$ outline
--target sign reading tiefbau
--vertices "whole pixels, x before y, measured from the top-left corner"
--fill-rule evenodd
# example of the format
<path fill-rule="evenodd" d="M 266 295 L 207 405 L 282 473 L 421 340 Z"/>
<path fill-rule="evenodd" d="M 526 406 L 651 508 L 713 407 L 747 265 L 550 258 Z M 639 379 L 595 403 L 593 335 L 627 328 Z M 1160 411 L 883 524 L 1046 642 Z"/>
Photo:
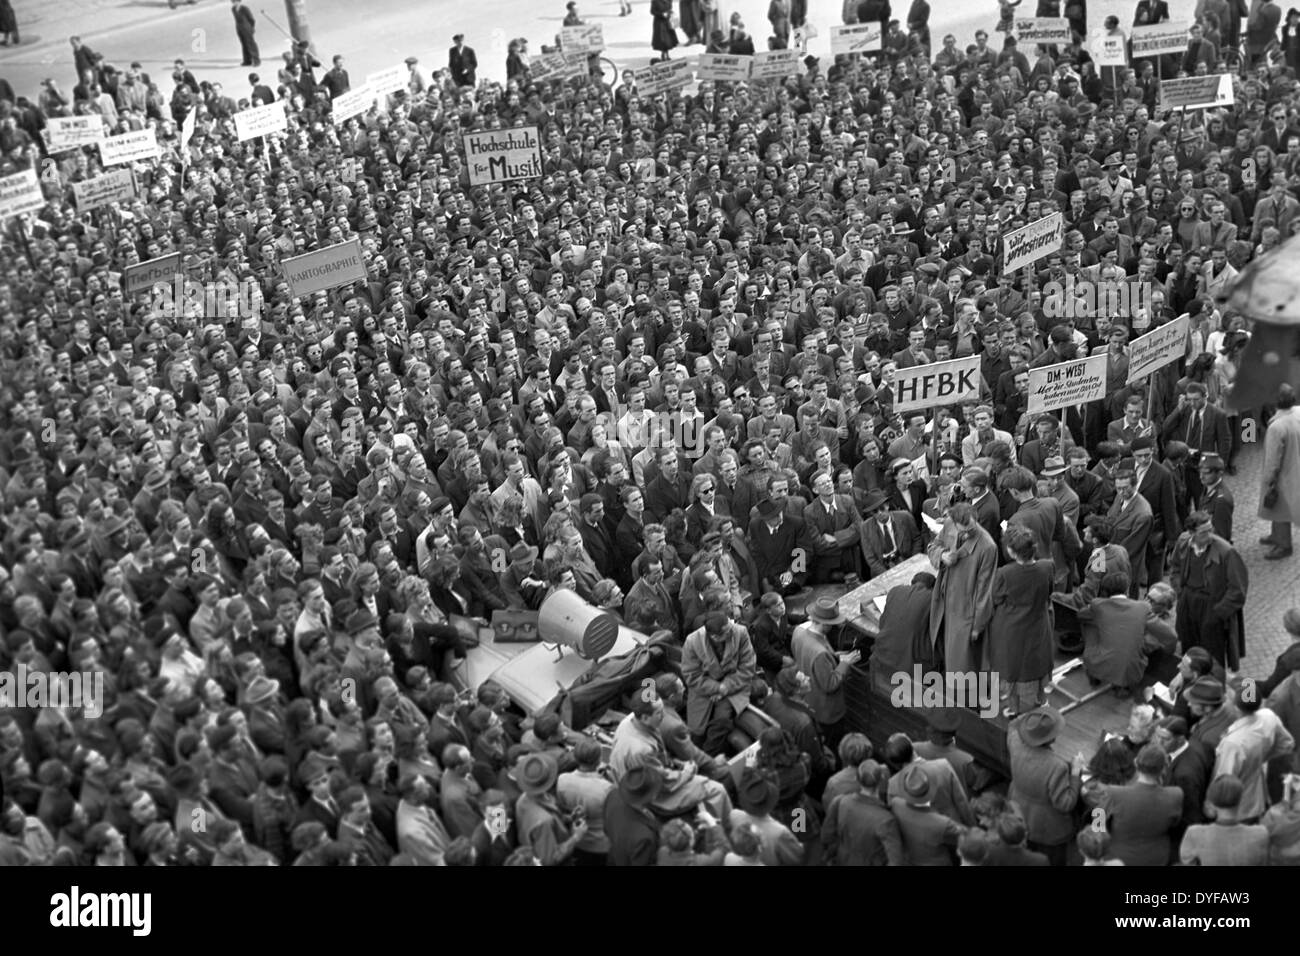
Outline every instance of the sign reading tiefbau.
<path fill-rule="evenodd" d="M 1129 368 L 1127 380 L 1128 385 L 1176 360 L 1186 352 L 1190 320 L 1186 314 L 1133 340 L 1129 347 Z"/>
<path fill-rule="evenodd" d="M 894 411 L 899 413 L 942 405 L 954 405 L 978 398 L 980 393 L 980 359 L 977 355 L 964 358 L 897 370 L 893 387 L 895 400 Z"/>
<path fill-rule="evenodd" d="M 1004 256 L 1003 271 L 1009 273 L 1029 265 L 1060 249 L 1064 238 L 1064 220 L 1062 212 L 1050 214 L 1004 236 Z"/>
<path fill-rule="evenodd" d="M 543 174 L 539 131 L 536 126 L 524 126 L 501 130 L 469 132 L 463 136 L 464 152 L 471 186 L 487 185 L 540 178 Z"/>
<path fill-rule="evenodd" d="M 180 269 L 180 253 L 173 253 L 131 266 L 126 267 L 123 275 L 124 293 L 128 298 L 138 293 L 151 291 L 156 284 L 161 283 L 172 285 Z"/>
<path fill-rule="evenodd" d="M 1032 369 L 1028 386 L 1029 396 L 1027 411 L 1030 415 L 1105 399 L 1108 361 L 1108 354 L 1103 354 Z"/>
<path fill-rule="evenodd" d="M 285 275 L 294 296 L 301 297 L 337 287 L 358 280 L 365 280 L 366 274 L 359 238 L 355 237 L 350 240 L 283 261 Z"/>

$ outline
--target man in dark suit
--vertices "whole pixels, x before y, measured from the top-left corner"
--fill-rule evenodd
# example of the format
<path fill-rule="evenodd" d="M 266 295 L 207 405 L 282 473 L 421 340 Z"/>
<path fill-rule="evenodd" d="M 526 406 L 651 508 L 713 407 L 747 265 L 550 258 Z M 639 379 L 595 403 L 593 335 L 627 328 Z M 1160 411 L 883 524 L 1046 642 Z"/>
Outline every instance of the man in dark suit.
<path fill-rule="evenodd" d="M 908 333 L 908 348 L 895 353 L 892 358 L 898 369 L 912 368 L 919 365 L 932 363 L 934 359 L 934 353 L 925 348 L 926 330 L 920 326 L 914 326 Z"/>
<path fill-rule="evenodd" d="M 1147 435 L 1132 442 L 1132 451 L 1139 492 L 1150 506 L 1153 514 L 1153 524 L 1147 558 L 1147 582 L 1152 583 L 1163 578 L 1166 545 L 1176 541 L 1181 531 L 1173 477 L 1167 466 L 1154 460 L 1154 440 Z"/>
<path fill-rule="evenodd" d="M 1154 520 L 1151 507 L 1137 489 L 1137 480 L 1133 471 L 1125 469 L 1115 473 L 1116 496 L 1107 515 L 1112 523 L 1112 542 L 1126 548 L 1133 574 L 1133 585 L 1134 593 L 1147 583 L 1147 552 Z"/>
<path fill-rule="evenodd" d="M 1208 453 L 1202 455 L 1197 470 L 1197 483 L 1200 487 L 1199 497 L 1193 498 L 1195 510 L 1204 511 L 1210 515 L 1213 525 L 1214 533 L 1231 544 L 1235 501 L 1230 489 L 1223 483 L 1224 461 L 1218 454 Z"/>
<path fill-rule="evenodd" d="M 578 528 L 586 551 L 595 566 L 604 578 L 618 578 L 617 570 L 616 549 L 604 521 L 604 502 L 600 495 L 590 492 L 582 496 L 579 507 L 580 517 Z"/>
<path fill-rule="evenodd" d="M 660 451 L 658 459 L 660 473 L 647 482 L 645 496 L 646 512 L 652 516 L 654 520 L 660 522 L 675 509 L 679 508 L 684 511 L 689 505 L 689 494 L 692 478 L 681 470 L 678 454 L 676 448 L 665 448 Z"/>
<path fill-rule="evenodd" d="M 232 10 L 238 38 L 241 46 L 242 66 L 260 66 L 260 52 L 254 37 L 256 21 L 253 12 L 239 0 L 232 0 Z"/>
<path fill-rule="evenodd" d="M 1170 833 L 1172 845 L 1177 847 L 1187 826 L 1205 822 L 1203 804 L 1214 762 L 1214 755 L 1201 741 L 1190 738 L 1186 719 L 1180 716 L 1168 716 L 1157 723 L 1156 739 L 1169 756 L 1168 783 L 1182 791 L 1182 808 L 1180 821 Z"/>
<path fill-rule="evenodd" d="M 1191 463 L 1196 464 L 1197 455 L 1213 454 L 1225 461 L 1229 458 L 1232 446 L 1231 429 L 1227 414 L 1221 409 L 1209 403 L 1206 387 L 1200 382 L 1188 383 L 1184 398 L 1180 398 L 1178 406 L 1165 418 L 1160 435 L 1165 443 L 1176 440 L 1186 443 L 1191 451 Z M 1193 501 L 1201 495 L 1199 476 L 1188 470 L 1188 494 Z"/>
<path fill-rule="evenodd" d="M 888 496 L 881 489 L 873 489 L 867 495 L 862 507 L 866 518 L 862 525 L 861 546 L 870 576 L 876 578 L 895 565 L 922 551 L 923 543 L 919 529 L 909 513 L 888 508 Z"/>
<path fill-rule="evenodd" d="M 781 505 L 770 498 L 765 498 L 757 504 L 757 519 L 749 523 L 749 538 L 761 589 L 782 594 L 790 594 L 802 589 L 808 571 L 811 551 L 807 537 L 803 518 L 785 514 Z"/>
<path fill-rule="evenodd" d="M 453 38 L 454 45 L 449 51 L 449 68 L 454 82 L 460 87 L 473 87 L 476 83 L 477 58 L 474 50 L 464 45 L 464 34 L 456 34 Z"/>
<path fill-rule="evenodd" d="M 815 498 L 804 508 L 804 518 L 812 544 L 813 563 L 812 584 L 828 583 L 848 573 L 855 573 L 858 568 L 855 545 L 860 543 L 860 520 L 853 499 L 848 496 L 835 494 L 833 476 L 827 472 L 818 472 L 813 479 L 812 488 Z"/>
<path fill-rule="evenodd" d="M 965 500 L 971 503 L 975 511 L 977 523 L 986 530 L 1001 554 L 1001 509 L 997 496 L 990 491 L 990 477 L 986 471 L 977 467 L 966 468 L 961 477 L 961 491 Z"/>
<path fill-rule="evenodd" d="M 915 469 L 912 463 L 905 459 L 897 459 L 890 465 L 891 481 L 888 492 L 887 506 L 892 510 L 902 511 L 911 517 L 914 525 L 919 530 L 924 527 L 922 515 L 922 507 L 929 493 L 924 482 L 915 477 Z"/>

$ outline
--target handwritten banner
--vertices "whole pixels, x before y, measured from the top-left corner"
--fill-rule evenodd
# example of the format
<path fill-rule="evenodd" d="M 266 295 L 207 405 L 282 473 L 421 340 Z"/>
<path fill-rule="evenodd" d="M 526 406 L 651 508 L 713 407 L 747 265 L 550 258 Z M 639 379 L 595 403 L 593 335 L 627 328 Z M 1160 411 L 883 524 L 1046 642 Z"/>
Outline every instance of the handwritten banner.
<path fill-rule="evenodd" d="M 566 26 L 561 28 L 560 37 L 561 50 L 567 53 L 601 53 L 605 48 L 605 43 L 603 35 L 603 26 L 599 24 L 586 24 L 577 26 Z"/>
<path fill-rule="evenodd" d="M 1129 346 L 1129 366 L 1127 384 L 1132 383 L 1176 360 L 1186 353 L 1190 321 L 1188 316 L 1184 315 L 1158 327 L 1132 341 Z"/>
<path fill-rule="evenodd" d="M 883 32 L 879 22 L 844 25 L 832 25 L 831 30 L 831 51 L 835 55 L 881 51 L 883 47 Z"/>
<path fill-rule="evenodd" d="M 35 169 L 28 169 L 0 179 L 0 220 L 39 210 L 44 206 L 46 201 Z"/>
<path fill-rule="evenodd" d="M 105 138 L 99 141 L 101 157 L 104 166 L 116 165 L 155 158 L 161 153 L 155 130 L 148 128 Z"/>
<path fill-rule="evenodd" d="M 1047 45 L 1054 44 L 1070 44 L 1073 38 L 1069 20 L 1065 18 L 1016 18 L 1014 25 L 1014 31 L 1020 44 L 1030 43 Z"/>
<path fill-rule="evenodd" d="M 1134 57 L 1184 52 L 1188 49 L 1190 24 L 1186 21 L 1171 21 L 1152 25 L 1133 26 L 1131 33 L 1131 52 Z"/>
<path fill-rule="evenodd" d="M 374 88 L 368 84 L 364 84 L 359 87 L 347 91 L 334 98 L 331 103 L 331 117 L 336 126 L 357 115 L 366 113 L 374 104 L 377 98 Z"/>
<path fill-rule="evenodd" d="M 1044 217 L 1003 236 L 1004 252 L 1003 272 L 1009 273 L 1029 265 L 1060 249 L 1063 242 L 1065 232 L 1063 214 L 1058 212 Z"/>
<path fill-rule="evenodd" d="M 98 114 L 67 117 L 48 117 L 42 134 L 48 149 L 53 154 L 99 143 L 105 137 L 105 128 L 102 116 Z"/>
<path fill-rule="evenodd" d="M 464 156 L 471 186 L 486 185 L 539 178 L 543 175 L 543 161 L 538 126 L 526 126 L 502 130 L 479 131 L 466 133 L 463 138 Z"/>
<path fill-rule="evenodd" d="M 400 64 L 372 73 L 367 76 L 365 85 L 371 88 L 377 96 L 384 96 L 407 89 L 410 77 L 410 69 L 404 64 Z"/>
<path fill-rule="evenodd" d="M 1027 410 L 1030 415 L 1100 400 L 1107 396 L 1108 353 L 1031 369 L 1028 389 L 1029 395 Z"/>
<path fill-rule="evenodd" d="M 710 54 L 699 55 L 698 76 L 700 80 L 735 82 L 748 80 L 753 60 L 752 56 Z"/>
<path fill-rule="evenodd" d="M 1227 74 L 1214 74 L 1205 76 L 1183 77 L 1160 81 L 1159 109 L 1203 109 L 1232 105 L 1235 101 L 1231 76 Z"/>
<path fill-rule="evenodd" d="M 272 103 L 239 112 L 234 115 L 238 141 L 243 141 L 287 130 L 287 117 L 283 101 L 277 101 Z"/>
<path fill-rule="evenodd" d="M 655 62 L 646 68 L 634 72 L 634 80 L 637 91 L 640 95 L 651 96 L 687 86 L 693 81 L 693 62 L 688 59 Z"/>
<path fill-rule="evenodd" d="M 751 80 L 783 79 L 790 76 L 800 75 L 803 71 L 799 51 L 787 49 L 788 50 L 759 51 L 754 54 L 751 72 Z"/>
<path fill-rule="evenodd" d="M 98 207 L 131 200 L 136 196 L 136 186 L 134 174 L 130 169 L 113 170 L 85 182 L 73 183 L 74 196 L 78 212 L 85 212 Z"/>

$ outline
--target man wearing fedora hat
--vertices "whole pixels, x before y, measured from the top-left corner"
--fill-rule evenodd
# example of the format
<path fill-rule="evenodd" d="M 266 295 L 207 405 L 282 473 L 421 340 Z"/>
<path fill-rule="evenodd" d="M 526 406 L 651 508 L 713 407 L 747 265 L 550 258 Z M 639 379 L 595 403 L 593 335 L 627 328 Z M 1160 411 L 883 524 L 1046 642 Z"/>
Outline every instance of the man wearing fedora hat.
<path fill-rule="evenodd" d="M 1198 678 L 1183 691 L 1183 698 L 1187 701 L 1189 715 L 1192 719 L 1190 736 L 1210 750 L 1214 751 L 1228 730 L 1240 716 L 1234 701 L 1228 697 L 1224 683 L 1216 676 L 1206 675 Z"/>
<path fill-rule="evenodd" d="M 549 753 L 531 753 L 522 758 L 517 769 L 517 780 L 524 793 L 517 799 L 515 816 L 520 846 L 529 849 L 542 866 L 567 865 L 578 845 L 587 834 L 589 828 L 583 811 L 574 811 L 561 806 L 554 791 L 558 776 L 558 765 Z"/>
<path fill-rule="evenodd" d="M 757 672 L 756 658 L 746 628 L 730 620 L 724 612 L 716 611 L 707 615 L 704 626 L 686 636 L 682 654 L 682 676 L 689 691 L 687 703 L 687 725 L 702 749 L 711 756 L 721 753 L 737 717 L 748 705 L 751 687 Z"/>
<path fill-rule="evenodd" d="M 808 571 L 811 548 L 803 518 L 785 512 L 780 503 L 771 497 L 764 497 L 755 507 L 757 520 L 750 520 L 748 532 L 751 553 L 754 557 L 756 574 L 763 592 L 775 592 L 785 596 L 802 589 Z"/>
<path fill-rule="evenodd" d="M 1075 835 L 1073 812 L 1079 798 L 1086 759 L 1078 753 L 1070 763 L 1052 750 L 1051 745 L 1064 727 L 1065 718 L 1053 708 L 1044 706 L 1017 717 L 1008 727 L 1008 745 L 1012 780 L 1009 795 L 1023 811 L 1028 830 L 1028 845 L 1030 849 L 1046 854 L 1054 866 L 1065 866 L 1068 845 Z"/>
<path fill-rule="evenodd" d="M 861 537 L 863 554 L 871 577 L 878 577 L 890 568 L 921 552 L 923 548 L 922 537 L 911 515 L 905 511 L 889 508 L 889 497 L 882 489 L 873 489 L 866 494 L 862 509 L 866 519 L 862 525 Z"/>
<path fill-rule="evenodd" d="M 737 808 L 729 812 L 728 831 L 744 824 L 750 824 L 762 839 L 761 861 L 768 866 L 781 866 L 800 865 L 804 862 L 805 851 L 797 836 L 784 824 L 771 816 L 780 800 L 780 789 L 774 772 L 753 767 L 746 767 L 737 786 Z"/>
<path fill-rule="evenodd" d="M 932 779 L 920 765 L 913 764 L 900 771 L 899 795 L 890 799 L 890 808 L 898 824 L 903 850 L 904 866 L 954 866 L 954 851 L 964 828 L 951 818 L 939 812 L 933 807 L 934 785 Z"/>
<path fill-rule="evenodd" d="M 862 658 L 859 650 L 835 651 L 829 637 L 847 620 L 835 598 L 822 596 L 808 608 L 809 619 L 794 630 L 791 642 L 792 655 L 799 670 L 810 678 L 812 686 L 807 696 L 807 701 L 829 746 L 836 746 L 843 732 L 842 725 L 846 710 L 844 683 L 850 670 Z"/>
<path fill-rule="evenodd" d="M 607 795 L 604 808 L 604 827 L 609 846 L 606 864 L 612 866 L 654 866 L 658 851 L 660 820 L 651 809 L 664 786 L 663 772 L 657 767 L 650 764 L 630 768 L 622 775 L 617 787 Z"/>

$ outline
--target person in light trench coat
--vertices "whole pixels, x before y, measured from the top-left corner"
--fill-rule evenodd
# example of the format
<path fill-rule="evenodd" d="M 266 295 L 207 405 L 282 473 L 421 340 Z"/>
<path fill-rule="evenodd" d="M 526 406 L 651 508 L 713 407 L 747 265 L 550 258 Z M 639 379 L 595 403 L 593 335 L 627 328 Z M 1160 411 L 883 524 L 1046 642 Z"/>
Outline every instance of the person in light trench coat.
<path fill-rule="evenodd" d="M 757 660 L 747 630 L 731 621 L 722 612 L 713 612 L 706 617 L 705 625 L 690 633 L 684 643 L 682 658 L 682 676 L 689 692 L 687 704 L 687 726 L 705 751 L 712 755 L 720 752 L 736 718 L 748 704 L 753 682 L 757 672 Z"/>
<path fill-rule="evenodd" d="M 1296 393 L 1291 385 L 1285 384 L 1280 388 L 1276 414 L 1269 423 L 1264 438 L 1264 462 L 1261 472 L 1259 518 L 1272 523 L 1271 532 L 1265 542 L 1273 547 L 1265 556 L 1274 560 L 1287 557 L 1292 553 L 1292 525 L 1300 522 L 1300 407 L 1296 407 Z M 1269 504 L 1271 489 L 1275 489 L 1275 496 Z"/>
<path fill-rule="evenodd" d="M 943 670 L 949 673 L 976 671 L 984 666 L 985 648 L 981 639 L 993 612 L 992 596 L 994 575 L 998 565 L 998 550 L 990 535 L 976 520 L 974 509 L 966 502 L 952 507 L 940 534 L 927 550 L 938 580 L 932 595 L 930 630 L 932 642 L 937 643 L 942 634 L 944 651 Z"/>

